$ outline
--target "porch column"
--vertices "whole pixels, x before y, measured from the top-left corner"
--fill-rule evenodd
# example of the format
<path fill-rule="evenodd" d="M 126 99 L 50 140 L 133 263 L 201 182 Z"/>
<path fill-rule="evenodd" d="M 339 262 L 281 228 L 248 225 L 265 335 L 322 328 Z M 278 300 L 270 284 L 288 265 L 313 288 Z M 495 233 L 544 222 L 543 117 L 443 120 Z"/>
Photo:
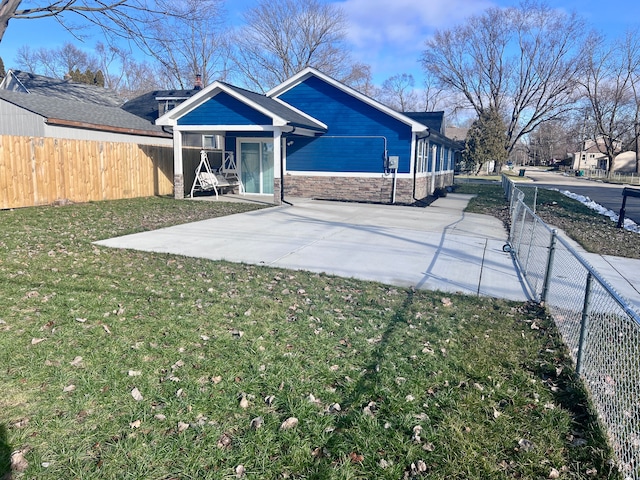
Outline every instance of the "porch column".
<path fill-rule="evenodd" d="M 433 195 L 435 191 L 436 185 L 435 187 L 436 178 L 436 174 L 435 176 L 436 170 L 437 148 L 438 148 L 436 144 L 430 144 L 431 152 L 432 152 L 431 173 L 431 179 L 430 194 Z"/>
<path fill-rule="evenodd" d="M 283 188 L 284 162 L 282 144 L 282 129 L 279 127 L 275 127 L 273 134 L 273 144 L 274 166 L 274 204 L 279 205 L 283 202 L 281 200 L 283 195 L 282 188 Z"/>
<path fill-rule="evenodd" d="M 173 142 L 174 164 L 174 199 L 184 199 L 184 182 L 183 167 L 182 144 L 182 133 L 174 128 L 173 133 Z"/>

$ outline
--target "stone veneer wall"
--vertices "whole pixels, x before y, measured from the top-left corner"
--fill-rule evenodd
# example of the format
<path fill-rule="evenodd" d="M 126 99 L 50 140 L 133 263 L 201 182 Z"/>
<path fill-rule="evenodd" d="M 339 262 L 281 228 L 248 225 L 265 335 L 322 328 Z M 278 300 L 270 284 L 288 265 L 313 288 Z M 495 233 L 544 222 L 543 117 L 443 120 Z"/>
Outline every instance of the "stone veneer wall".
<path fill-rule="evenodd" d="M 392 202 L 393 177 L 354 177 L 286 175 L 284 179 L 285 191 L 285 196 L 337 200 L 388 203 Z M 396 203 L 413 203 L 413 178 L 398 178 L 396 184 Z"/>
<path fill-rule="evenodd" d="M 286 175 L 284 179 L 285 191 L 285 197 L 296 197 L 320 199 L 385 203 L 391 203 L 392 197 L 393 177 L 351 177 Z M 431 189 L 432 176 L 417 176 L 415 187 L 415 200 L 413 196 L 413 178 L 398 178 L 396 184 L 396 203 L 409 204 L 429 196 Z M 447 173 L 434 176 L 434 188 L 443 188 L 453 184 L 453 173 Z M 275 178 L 274 183 L 274 204 L 280 204 L 280 178 Z"/>

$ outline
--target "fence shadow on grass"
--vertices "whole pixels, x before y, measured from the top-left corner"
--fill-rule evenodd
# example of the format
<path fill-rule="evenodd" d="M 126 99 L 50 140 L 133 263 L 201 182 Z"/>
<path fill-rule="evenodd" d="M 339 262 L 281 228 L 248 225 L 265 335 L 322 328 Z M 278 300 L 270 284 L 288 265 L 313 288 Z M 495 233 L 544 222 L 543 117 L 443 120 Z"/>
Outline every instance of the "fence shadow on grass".
<path fill-rule="evenodd" d="M 349 432 L 361 421 L 360 413 L 365 405 L 362 398 L 368 398 L 379 402 L 383 399 L 378 396 L 380 388 L 377 367 L 388 355 L 388 349 L 393 348 L 392 338 L 400 328 L 405 328 L 411 323 L 409 319 L 411 308 L 414 302 L 415 289 L 408 289 L 402 305 L 397 308 L 390 322 L 384 331 L 376 347 L 369 355 L 370 362 L 365 367 L 365 372 L 358 381 L 343 388 L 342 402 L 341 407 L 347 414 L 339 416 L 335 426 L 337 431 Z M 335 471 L 335 467 L 328 462 L 319 462 L 314 465 L 313 475 L 328 479 Z M 331 452 L 340 451 L 346 438 L 342 435 L 333 435 L 324 446 Z M 352 434 L 347 432 L 347 436 Z"/>
<path fill-rule="evenodd" d="M 554 403 L 571 413 L 573 423 L 572 432 L 573 438 L 566 438 L 577 456 L 583 455 L 577 460 L 585 462 L 593 462 L 601 476 L 597 478 L 618 478 L 616 465 L 609 460 L 614 455 L 613 450 L 609 447 L 606 433 L 598 421 L 597 411 L 589 398 L 588 392 L 576 371 L 571 359 L 570 352 L 562 342 L 562 338 L 553 321 L 543 306 L 531 302 L 527 304 L 540 320 L 540 328 L 547 329 L 547 349 L 540 352 L 540 357 L 531 368 L 532 373 L 543 382 L 547 384 L 554 399 Z M 596 455 L 593 449 L 597 449 L 605 449 Z M 577 448 L 586 443 L 589 448 Z"/>

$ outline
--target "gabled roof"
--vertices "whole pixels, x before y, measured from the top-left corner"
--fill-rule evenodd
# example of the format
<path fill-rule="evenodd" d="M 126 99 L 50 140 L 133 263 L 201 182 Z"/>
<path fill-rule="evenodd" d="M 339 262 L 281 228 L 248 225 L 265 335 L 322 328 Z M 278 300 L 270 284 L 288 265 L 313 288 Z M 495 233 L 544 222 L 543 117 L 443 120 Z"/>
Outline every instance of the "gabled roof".
<path fill-rule="evenodd" d="M 125 101 L 113 91 L 106 88 L 97 86 L 80 83 L 69 80 L 62 80 L 17 70 L 9 70 L 6 77 L 0 83 L 0 90 L 9 90 L 24 93 L 38 94 L 51 97 L 80 101 L 80 102 L 106 106 L 117 107 L 121 106 Z"/>
<path fill-rule="evenodd" d="M 171 137 L 159 127 L 137 116 L 127 112 L 116 106 L 104 106 L 73 100 L 35 94 L 28 94 L 0 89 L 0 99 L 38 115 L 43 116 L 47 124 L 54 125 L 130 134 L 153 136 Z"/>
<path fill-rule="evenodd" d="M 445 129 L 445 133 L 447 137 L 452 139 L 452 140 L 464 142 L 467 136 L 469 129 L 468 127 L 462 127 L 447 126 Z"/>
<path fill-rule="evenodd" d="M 151 91 L 127 101 L 121 108 L 151 122 L 155 122 L 159 117 L 158 101 L 168 100 L 185 101 L 201 91 L 201 89 L 192 89 L 188 90 L 157 90 Z"/>
<path fill-rule="evenodd" d="M 264 95 L 227 84 L 223 82 L 216 81 L 192 97 L 166 113 L 156 121 L 156 125 L 176 126 L 179 119 L 218 94 L 223 92 L 272 119 L 274 126 L 293 126 L 318 131 L 327 131 L 327 126 L 321 122 L 285 103 L 277 99 L 270 98 Z"/>
<path fill-rule="evenodd" d="M 412 132 L 422 132 L 428 130 L 428 126 L 403 114 L 398 112 L 375 100 L 336 80 L 311 67 L 308 67 L 266 93 L 266 97 L 276 98 L 313 76 L 318 78 L 353 97 L 392 117 L 401 122 L 411 126 Z"/>
<path fill-rule="evenodd" d="M 403 112 L 404 115 L 425 125 L 433 132 L 434 131 L 444 134 L 444 111 L 436 111 L 432 112 Z"/>

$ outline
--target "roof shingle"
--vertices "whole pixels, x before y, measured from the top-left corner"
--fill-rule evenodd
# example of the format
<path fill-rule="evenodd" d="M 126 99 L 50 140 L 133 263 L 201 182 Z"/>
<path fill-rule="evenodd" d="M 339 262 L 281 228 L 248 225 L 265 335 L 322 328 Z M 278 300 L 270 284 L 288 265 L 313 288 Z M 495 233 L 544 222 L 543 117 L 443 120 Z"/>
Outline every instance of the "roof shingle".
<path fill-rule="evenodd" d="M 81 124 L 85 128 L 91 128 L 99 130 L 127 131 L 131 133 L 170 136 L 159 127 L 144 119 L 123 110 L 116 106 L 105 106 L 57 97 L 53 97 L 32 93 L 28 94 L 5 90 L 0 90 L 0 99 L 22 108 L 45 118 L 48 123 L 55 124 Z"/>

